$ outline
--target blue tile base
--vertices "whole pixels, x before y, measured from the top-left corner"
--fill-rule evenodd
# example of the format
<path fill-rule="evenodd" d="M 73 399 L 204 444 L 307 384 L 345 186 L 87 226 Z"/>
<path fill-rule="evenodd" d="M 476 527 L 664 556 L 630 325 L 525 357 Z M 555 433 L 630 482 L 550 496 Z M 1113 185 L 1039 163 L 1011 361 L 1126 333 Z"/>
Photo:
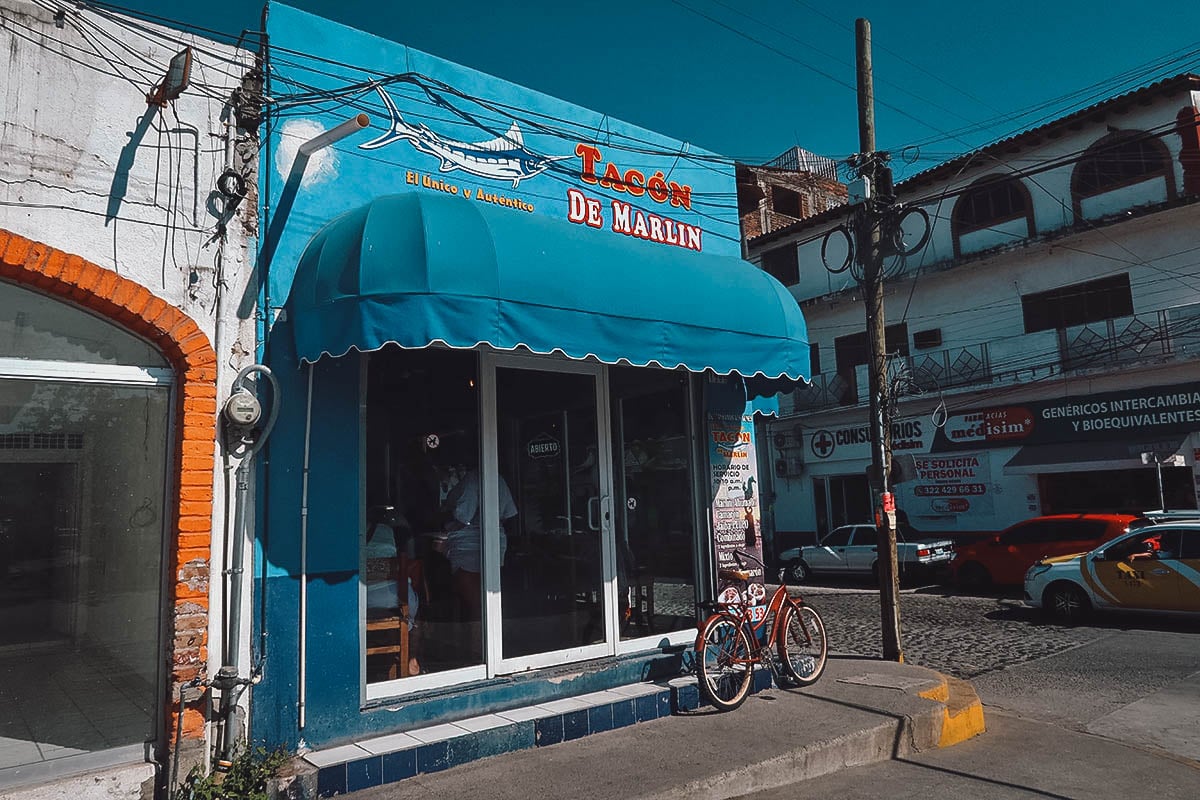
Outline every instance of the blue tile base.
<path fill-rule="evenodd" d="M 696 683 L 684 683 L 678 686 L 657 685 L 654 692 L 558 713 L 551 713 L 534 719 L 467 733 L 446 740 L 417 745 L 375 756 L 362 749 L 362 757 L 323 766 L 318 771 L 318 795 L 323 798 L 402 780 L 416 775 L 440 771 L 485 757 L 527 748 L 547 746 L 610 730 L 656 719 L 699 707 L 702 701 Z"/>

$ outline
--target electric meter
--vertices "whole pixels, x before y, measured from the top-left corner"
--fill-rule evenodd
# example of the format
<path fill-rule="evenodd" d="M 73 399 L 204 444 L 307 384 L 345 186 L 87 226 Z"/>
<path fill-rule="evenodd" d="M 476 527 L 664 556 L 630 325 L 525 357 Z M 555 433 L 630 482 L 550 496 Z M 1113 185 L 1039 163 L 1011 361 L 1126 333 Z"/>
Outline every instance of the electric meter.
<path fill-rule="evenodd" d="M 227 420 L 233 424 L 241 426 L 252 426 L 259 421 L 262 411 L 260 403 L 254 395 L 245 389 L 239 389 L 230 395 L 226 402 L 223 410 Z"/>

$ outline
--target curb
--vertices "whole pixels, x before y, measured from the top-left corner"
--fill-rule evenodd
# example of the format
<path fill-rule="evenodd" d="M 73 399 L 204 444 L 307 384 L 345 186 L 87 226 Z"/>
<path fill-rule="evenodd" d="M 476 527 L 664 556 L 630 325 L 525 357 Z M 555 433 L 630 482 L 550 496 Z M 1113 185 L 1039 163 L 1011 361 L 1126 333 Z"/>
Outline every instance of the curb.
<path fill-rule="evenodd" d="M 732 714 L 705 713 L 694 675 L 663 682 L 634 685 L 517 710 L 308 753 L 299 764 L 308 768 L 281 796 L 314 799 L 384 784 L 395 786 L 395 797 L 454 798 L 487 790 L 503 800 L 528 800 L 501 776 L 513 768 L 540 784 L 546 797 L 573 794 L 580 800 L 601 800 L 615 795 L 646 800 L 723 800 L 777 789 L 846 769 L 902 758 L 962 742 L 985 731 L 982 705 L 971 684 L 919 666 L 848 660 L 832 663 L 826 680 L 806 691 L 766 690 L 763 702 Z M 781 728 L 771 747 L 757 747 L 752 732 L 787 723 L 789 713 L 796 715 L 793 726 Z M 601 734 L 586 751 L 569 741 L 590 733 Z M 770 672 L 756 670 L 755 690 L 770 689 Z M 635 722 L 675 718 L 674 728 L 643 726 Z M 595 760 L 598 751 L 623 767 L 615 773 Z M 450 770 L 450 766 L 476 762 L 475 770 Z M 645 705 L 647 714 L 629 716 Z M 648 781 L 638 772 L 659 776 Z M 545 736 L 552 726 L 557 736 Z M 499 762 L 485 756 L 505 756 Z"/>
<path fill-rule="evenodd" d="M 919 696 L 943 704 L 943 714 L 940 734 L 936 747 L 949 747 L 974 737 L 986 731 L 982 704 L 973 686 L 968 682 L 939 673 L 940 685 L 932 689 L 918 692 Z"/>
<path fill-rule="evenodd" d="M 852 734 L 811 743 L 794 751 L 754 764 L 693 780 L 664 791 L 638 796 L 642 800 L 692 800 L 697 797 L 713 800 L 723 800 L 784 787 L 846 769 L 905 757 L 913 753 L 951 746 L 985 732 L 983 707 L 972 685 L 968 682 L 926 669 L 929 674 L 928 688 L 915 691 L 914 695 L 932 702 L 927 708 Z"/>

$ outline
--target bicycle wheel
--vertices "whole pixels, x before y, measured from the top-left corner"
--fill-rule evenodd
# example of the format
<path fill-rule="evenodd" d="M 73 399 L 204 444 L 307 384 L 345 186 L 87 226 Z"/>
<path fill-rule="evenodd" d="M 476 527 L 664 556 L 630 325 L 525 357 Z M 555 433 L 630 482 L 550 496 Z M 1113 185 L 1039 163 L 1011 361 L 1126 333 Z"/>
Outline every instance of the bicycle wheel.
<path fill-rule="evenodd" d="M 783 674 L 798 685 L 805 686 L 815 683 L 822 674 L 827 658 L 827 641 L 822 619 L 812 607 L 788 602 L 781 611 L 777 639 L 777 651 Z"/>
<path fill-rule="evenodd" d="M 719 614 L 711 617 L 705 622 L 696 644 L 696 662 L 700 689 L 716 708 L 729 712 L 741 705 L 749 694 L 753 669 L 751 646 L 740 620 L 732 616 Z"/>

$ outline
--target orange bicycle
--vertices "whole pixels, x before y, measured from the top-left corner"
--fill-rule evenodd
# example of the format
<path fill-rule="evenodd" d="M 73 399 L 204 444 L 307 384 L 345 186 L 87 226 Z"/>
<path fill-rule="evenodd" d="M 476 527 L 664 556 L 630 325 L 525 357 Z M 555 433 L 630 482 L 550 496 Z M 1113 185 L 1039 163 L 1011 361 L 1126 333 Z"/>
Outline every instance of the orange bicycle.
<path fill-rule="evenodd" d="M 827 658 L 827 643 L 824 626 L 819 614 L 800 597 L 790 596 L 786 584 L 781 584 L 766 605 L 751 602 L 748 589 L 763 587 L 749 583 L 752 574 L 746 569 L 743 556 L 763 565 L 755 556 L 734 551 L 733 555 L 739 569 L 718 569 L 719 579 L 743 584 L 743 590 L 727 590 L 714 606 L 715 610 L 700 627 L 695 646 L 695 657 L 700 689 L 716 708 L 726 711 L 738 708 L 749 694 L 755 665 L 766 663 L 780 686 L 807 686 L 816 682 L 822 674 Z"/>

